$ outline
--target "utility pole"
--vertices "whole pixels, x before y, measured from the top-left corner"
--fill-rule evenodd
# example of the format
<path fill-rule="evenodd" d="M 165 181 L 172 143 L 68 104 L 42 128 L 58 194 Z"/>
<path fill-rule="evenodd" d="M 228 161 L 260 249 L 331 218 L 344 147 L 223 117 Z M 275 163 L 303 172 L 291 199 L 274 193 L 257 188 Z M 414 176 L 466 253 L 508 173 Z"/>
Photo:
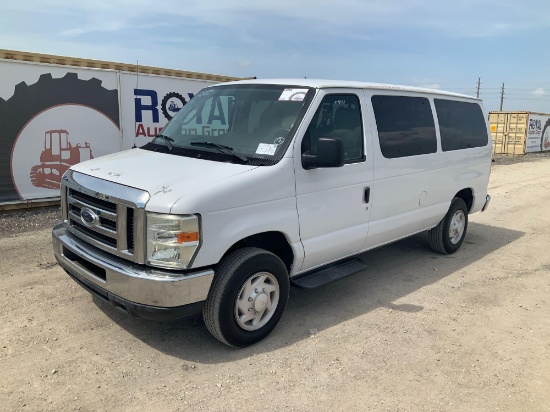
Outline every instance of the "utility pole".
<path fill-rule="evenodd" d="M 500 100 L 500 110 L 501 112 L 503 107 L 504 93 L 504 83 L 503 81 L 502 86 Z"/>
<path fill-rule="evenodd" d="M 480 94 L 480 85 L 481 87 L 480 77 L 478 77 L 477 87 L 476 92 L 476 97 L 479 98 Z"/>

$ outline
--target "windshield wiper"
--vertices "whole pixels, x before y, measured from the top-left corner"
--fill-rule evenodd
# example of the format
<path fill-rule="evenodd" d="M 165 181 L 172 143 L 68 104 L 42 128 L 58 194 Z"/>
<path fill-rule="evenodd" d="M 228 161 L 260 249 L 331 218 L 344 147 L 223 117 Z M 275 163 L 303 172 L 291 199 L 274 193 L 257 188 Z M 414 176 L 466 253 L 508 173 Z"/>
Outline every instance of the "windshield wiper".
<path fill-rule="evenodd" d="M 218 149 L 222 152 L 232 155 L 240 160 L 245 163 L 248 162 L 248 158 L 245 157 L 234 153 L 233 148 L 228 146 L 222 145 L 216 143 L 206 141 L 202 142 L 192 142 L 189 144 L 193 146 L 214 147 Z"/>
<path fill-rule="evenodd" d="M 173 150 L 173 146 L 171 142 L 174 142 L 174 139 L 168 136 L 161 134 L 158 135 L 154 137 L 156 138 L 160 138 L 164 140 L 169 151 L 171 151 Z"/>

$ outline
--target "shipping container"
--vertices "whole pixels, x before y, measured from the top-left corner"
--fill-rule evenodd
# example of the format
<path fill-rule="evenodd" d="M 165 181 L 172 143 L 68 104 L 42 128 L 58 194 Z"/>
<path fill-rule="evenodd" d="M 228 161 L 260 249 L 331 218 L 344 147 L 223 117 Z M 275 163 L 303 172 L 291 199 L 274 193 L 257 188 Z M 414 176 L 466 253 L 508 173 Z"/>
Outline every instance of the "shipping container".
<path fill-rule="evenodd" d="M 82 161 L 145 144 L 158 134 L 169 120 L 201 89 L 212 84 L 240 79 L 234 77 L 137 65 L 15 51 L 0 49 L 0 205 L 17 204 L 58 198 L 61 176 L 71 166 Z"/>
<path fill-rule="evenodd" d="M 524 111 L 515 112 L 505 111 L 491 111 L 489 115 L 489 122 L 493 146 L 493 154 L 508 155 L 523 155 L 526 153 L 550 150 L 550 114 L 539 113 Z"/>

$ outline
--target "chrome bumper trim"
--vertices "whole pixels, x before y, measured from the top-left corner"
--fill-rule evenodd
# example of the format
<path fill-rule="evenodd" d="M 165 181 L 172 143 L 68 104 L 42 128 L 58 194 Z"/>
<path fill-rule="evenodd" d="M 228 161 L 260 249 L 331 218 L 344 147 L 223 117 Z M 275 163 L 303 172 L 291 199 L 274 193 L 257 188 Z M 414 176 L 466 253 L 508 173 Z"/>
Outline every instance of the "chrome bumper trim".
<path fill-rule="evenodd" d="M 113 294 L 132 302 L 159 307 L 176 307 L 206 300 L 215 272 L 211 269 L 184 272 L 155 269 L 142 265 L 135 264 L 92 247 L 83 242 L 68 231 L 64 224 L 60 224 L 53 229 L 52 233 L 54 254 L 61 267 L 77 274 Z M 63 250 L 67 250 L 79 258 L 69 258 Z M 94 273 L 94 266 L 105 273 Z M 79 262 L 80 258 L 84 261 L 84 265 Z"/>
<path fill-rule="evenodd" d="M 487 194 L 486 199 L 486 201 L 482 209 L 481 210 L 483 213 L 488 208 L 491 201 L 491 196 Z"/>

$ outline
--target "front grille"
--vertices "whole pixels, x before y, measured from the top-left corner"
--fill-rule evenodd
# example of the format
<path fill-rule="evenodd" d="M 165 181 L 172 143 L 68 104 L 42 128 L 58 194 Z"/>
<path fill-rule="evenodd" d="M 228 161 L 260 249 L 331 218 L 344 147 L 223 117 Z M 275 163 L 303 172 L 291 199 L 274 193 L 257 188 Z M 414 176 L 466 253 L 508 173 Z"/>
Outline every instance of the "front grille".
<path fill-rule="evenodd" d="M 112 213 L 116 213 L 116 204 L 112 202 L 101 199 L 95 198 L 87 194 L 70 189 L 69 194 L 72 198 L 82 202 L 86 204 L 91 207 L 95 207 Z"/>
<path fill-rule="evenodd" d="M 66 202 L 67 218 L 70 232 L 92 245 L 130 260 L 134 260 L 134 208 L 111 200 L 97 198 L 83 191 L 84 189 L 67 188 Z M 87 224 L 81 219 L 82 208 L 89 208 L 97 217 L 93 224 Z"/>
<path fill-rule="evenodd" d="M 113 248 L 117 247 L 116 239 L 114 239 L 90 229 L 90 228 L 83 225 L 73 220 L 71 222 L 71 226 L 81 232 L 93 239 L 109 246 Z"/>
<path fill-rule="evenodd" d="M 127 243 L 128 249 L 132 254 L 134 250 L 134 210 L 133 208 L 129 208 L 127 212 Z"/>

